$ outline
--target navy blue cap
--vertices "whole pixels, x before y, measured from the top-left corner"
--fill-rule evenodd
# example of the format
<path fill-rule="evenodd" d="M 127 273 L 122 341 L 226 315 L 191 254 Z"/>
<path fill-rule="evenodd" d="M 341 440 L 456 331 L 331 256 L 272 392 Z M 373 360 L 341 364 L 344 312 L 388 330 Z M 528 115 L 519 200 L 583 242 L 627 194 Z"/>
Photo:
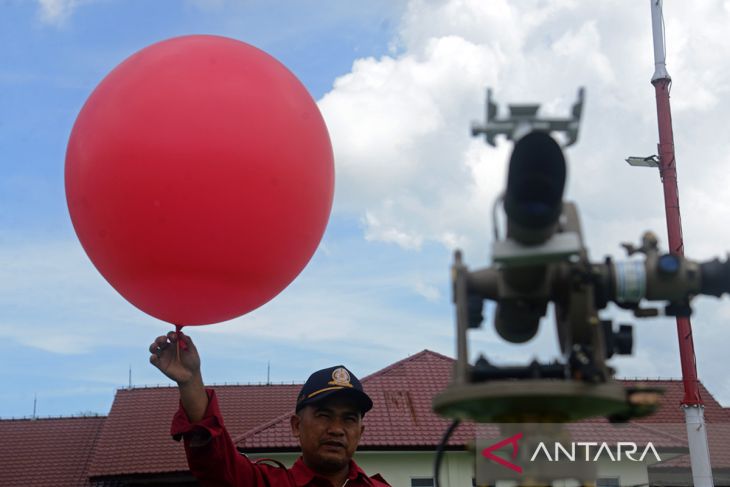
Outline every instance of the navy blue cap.
<path fill-rule="evenodd" d="M 297 413 L 303 407 L 320 401 L 335 394 L 348 396 L 355 400 L 359 407 L 362 414 L 364 414 L 372 408 L 373 402 L 364 391 L 361 382 L 347 368 L 341 365 L 331 367 L 314 372 L 303 386 L 297 398 L 296 409 Z"/>

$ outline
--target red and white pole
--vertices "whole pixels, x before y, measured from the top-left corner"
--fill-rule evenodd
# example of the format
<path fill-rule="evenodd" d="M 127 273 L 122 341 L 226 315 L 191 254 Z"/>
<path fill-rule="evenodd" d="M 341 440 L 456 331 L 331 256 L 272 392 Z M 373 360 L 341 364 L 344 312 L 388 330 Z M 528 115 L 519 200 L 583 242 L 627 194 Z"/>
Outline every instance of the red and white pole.
<path fill-rule="evenodd" d="M 662 0 L 651 0 L 655 71 L 651 81 L 655 88 L 659 137 L 658 151 L 660 176 L 663 186 L 665 209 L 670 253 L 684 255 L 677 177 L 670 104 L 671 79 L 666 69 L 662 7 Z M 693 480 L 693 485 L 697 487 L 713 487 L 713 482 L 704 416 L 704 406 L 699 390 L 690 317 L 678 317 L 676 321 L 684 390 L 684 397 L 681 404 L 684 411 L 687 430 Z"/>

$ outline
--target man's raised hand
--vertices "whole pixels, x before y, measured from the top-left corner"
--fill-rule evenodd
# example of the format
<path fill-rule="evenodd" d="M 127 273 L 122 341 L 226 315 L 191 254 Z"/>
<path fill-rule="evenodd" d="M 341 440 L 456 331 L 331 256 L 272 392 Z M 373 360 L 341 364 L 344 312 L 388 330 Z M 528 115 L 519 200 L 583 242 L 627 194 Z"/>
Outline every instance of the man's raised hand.
<path fill-rule="evenodd" d="M 176 382 L 179 386 L 183 386 L 200 377 L 200 358 L 196 348 L 189 336 L 172 331 L 166 335 L 157 337 L 153 343 L 149 346 L 150 356 L 150 363 L 156 367 L 172 380 Z"/>

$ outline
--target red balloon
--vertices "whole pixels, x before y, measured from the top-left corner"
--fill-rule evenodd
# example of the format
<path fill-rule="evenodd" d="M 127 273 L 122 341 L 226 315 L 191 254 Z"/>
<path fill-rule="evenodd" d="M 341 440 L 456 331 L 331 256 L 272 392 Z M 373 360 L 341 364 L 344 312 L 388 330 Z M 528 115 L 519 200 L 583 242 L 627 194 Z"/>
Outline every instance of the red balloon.
<path fill-rule="evenodd" d="M 228 320 L 259 307 L 283 290 L 307 264 L 322 237 L 332 204 L 334 177 L 332 149 L 326 127 L 314 101 L 296 77 L 271 56 L 245 43 L 223 37 L 198 35 L 175 38 L 149 46 L 128 58 L 103 79 L 82 108 L 72 130 L 66 154 L 65 179 L 67 201 L 74 228 L 90 260 L 114 288 L 134 305 L 151 315 L 177 325 L 201 325 Z"/>

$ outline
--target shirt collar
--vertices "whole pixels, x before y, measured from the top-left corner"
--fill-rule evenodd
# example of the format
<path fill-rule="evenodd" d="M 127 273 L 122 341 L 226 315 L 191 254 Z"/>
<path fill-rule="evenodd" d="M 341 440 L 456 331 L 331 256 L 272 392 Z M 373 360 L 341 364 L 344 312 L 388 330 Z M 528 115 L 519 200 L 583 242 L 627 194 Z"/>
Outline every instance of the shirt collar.
<path fill-rule="evenodd" d="M 313 481 L 315 477 L 321 477 L 318 475 L 303 462 L 303 458 L 300 456 L 291 468 L 291 472 L 297 487 L 305 487 Z M 368 485 L 372 483 L 363 470 L 352 460 L 350 459 L 348 476 L 347 477 L 348 481 L 353 481 L 360 478 Z"/>

